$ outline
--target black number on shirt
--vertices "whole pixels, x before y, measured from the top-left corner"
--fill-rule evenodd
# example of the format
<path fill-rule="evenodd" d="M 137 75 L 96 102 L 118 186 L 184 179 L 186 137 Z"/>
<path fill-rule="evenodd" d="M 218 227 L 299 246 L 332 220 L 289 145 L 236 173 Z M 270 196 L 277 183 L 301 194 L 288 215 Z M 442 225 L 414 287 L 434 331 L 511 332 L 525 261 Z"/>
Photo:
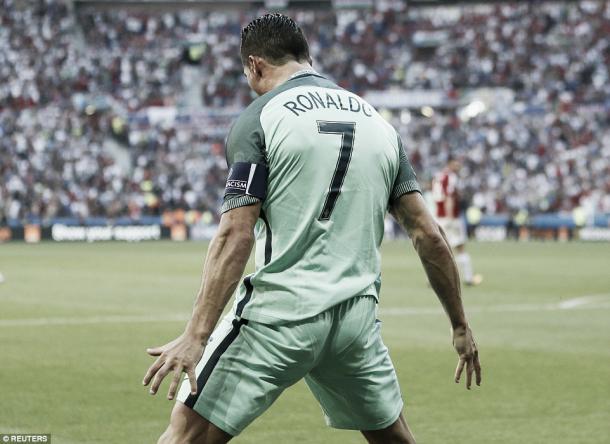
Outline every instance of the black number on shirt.
<path fill-rule="evenodd" d="M 355 122 L 350 122 L 317 121 L 319 134 L 341 134 L 341 144 L 339 156 L 326 199 L 321 213 L 318 220 L 329 220 L 340 192 L 351 158 L 354 143 L 355 133 Z"/>

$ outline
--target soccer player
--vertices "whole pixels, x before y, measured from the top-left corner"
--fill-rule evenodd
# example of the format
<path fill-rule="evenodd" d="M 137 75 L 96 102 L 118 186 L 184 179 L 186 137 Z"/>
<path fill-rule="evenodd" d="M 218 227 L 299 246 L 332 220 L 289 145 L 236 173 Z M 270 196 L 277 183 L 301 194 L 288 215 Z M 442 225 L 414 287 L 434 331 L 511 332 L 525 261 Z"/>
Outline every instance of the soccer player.
<path fill-rule="evenodd" d="M 472 262 L 470 256 L 465 249 L 465 244 L 467 239 L 466 228 L 461 213 L 458 190 L 458 174 L 462 164 L 456 158 L 450 158 L 446 167 L 434 177 L 432 184 L 432 195 L 435 203 L 436 217 L 438 222 L 445 232 L 447 240 L 456 253 L 455 257 L 456 261 L 460 268 L 464 283 L 469 286 L 475 286 L 480 284 L 483 279 L 481 275 L 473 272 Z"/>
<path fill-rule="evenodd" d="M 458 382 L 465 368 L 468 389 L 475 373 L 477 384 L 482 380 L 477 348 L 463 310 L 458 275 L 449 246 L 420 195 L 419 186 L 396 131 L 363 99 L 341 88 L 312 70 L 308 44 L 300 28 L 288 17 L 274 13 L 253 20 L 241 33 L 241 57 L 249 86 L 260 96 L 241 114 L 229 133 L 226 148 L 229 171 L 219 230 L 210 245 L 203 269 L 203 278 L 190 321 L 178 339 L 147 351 L 157 357 L 142 381 L 155 395 L 163 379 L 171 373 L 168 399 L 175 398 L 183 371 L 185 375 L 167 428 L 159 443 L 224 443 L 241 432 L 276 400 L 283 390 L 304 378 L 323 410 L 328 426 L 362 431 L 369 443 L 414 443 L 414 439 L 402 413 L 403 403 L 394 367 L 381 337 L 376 311 L 380 287 L 380 246 L 388 207 L 410 235 L 431 282 L 449 316 L 453 330 L 453 342 L 459 358 L 454 380 Z M 256 238 L 255 272 L 240 280 Z M 216 325 L 235 288 L 239 288 L 233 309 Z"/>

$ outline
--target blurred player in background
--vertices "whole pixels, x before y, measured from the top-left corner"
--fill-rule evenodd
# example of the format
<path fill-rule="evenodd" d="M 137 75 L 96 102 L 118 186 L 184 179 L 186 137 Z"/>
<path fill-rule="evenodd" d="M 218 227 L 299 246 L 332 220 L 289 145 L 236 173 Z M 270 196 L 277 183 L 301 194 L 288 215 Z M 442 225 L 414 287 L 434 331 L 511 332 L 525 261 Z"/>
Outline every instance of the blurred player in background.
<path fill-rule="evenodd" d="M 260 96 L 240 115 L 227 137 L 226 150 L 229 171 L 219 229 L 209 247 L 204 266 L 202 283 L 186 332 L 168 344 L 147 351 L 158 358 L 142 381 L 154 395 L 166 375 L 173 374 L 167 398 L 174 399 L 183 371 L 187 374 L 180 388 L 167 430 L 159 443 L 226 443 L 265 411 L 283 391 L 303 378 L 323 409 L 328 426 L 361 431 L 370 443 L 396 444 L 415 443 L 402 412 L 403 403 L 395 370 L 380 334 L 380 324 L 376 317 L 380 286 L 380 250 L 387 206 L 411 237 L 430 281 L 451 320 L 454 346 L 459 356 L 455 382 L 465 369 L 468 389 L 475 374 L 477 385 L 482 380 L 478 352 L 462 306 L 458 272 L 446 240 L 425 205 L 420 189 L 397 132 L 364 100 L 313 71 L 308 43 L 294 20 L 279 14 L 269 14 L 252 21 L 241 33 L 241 58 L 248 84 Z M 255 272 L 241 279 L 253 246 L 256 226 Z M 241 280 L 233 310 L 218 323 L 223 310 Z"/>
<path fill-rule="evenodd" d="M 459 175 L 461 164 L 458 159 L 450 157 L 446 168 L 445 168 L 435 176 L 432 182 L 432 196 L 434 200 L 435 215 L 437 220 L 444 231 L 450 246 L 454 249 L 456 261 L 460 268 L 462 278 L 465 285 L 472 286 L 479 285 L 483 279 L 482 275 L 474 273 L 471 259 L 469 254 L 465 251 L 465 246 L 467 239 L 467 233 L 465 224 L 461 214 L 461 209 L 460 198 L 458 189 Z"/>

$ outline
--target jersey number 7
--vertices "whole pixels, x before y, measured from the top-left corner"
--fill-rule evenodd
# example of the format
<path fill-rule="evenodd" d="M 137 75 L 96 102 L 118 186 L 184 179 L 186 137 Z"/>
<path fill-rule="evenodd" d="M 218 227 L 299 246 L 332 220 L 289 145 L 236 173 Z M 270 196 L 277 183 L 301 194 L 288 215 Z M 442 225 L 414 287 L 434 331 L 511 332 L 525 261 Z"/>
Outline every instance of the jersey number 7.
<path fill-rule="evenodd" d="M 338 159 L 323 208 L 318 219 L 319 221 L 329 220 L 340 192 L 350 162 L 353 149 L 355 134 L 355 122 L 347 122 L 317 121 L 319 134 L 341 134 L 341 145 Z"/>

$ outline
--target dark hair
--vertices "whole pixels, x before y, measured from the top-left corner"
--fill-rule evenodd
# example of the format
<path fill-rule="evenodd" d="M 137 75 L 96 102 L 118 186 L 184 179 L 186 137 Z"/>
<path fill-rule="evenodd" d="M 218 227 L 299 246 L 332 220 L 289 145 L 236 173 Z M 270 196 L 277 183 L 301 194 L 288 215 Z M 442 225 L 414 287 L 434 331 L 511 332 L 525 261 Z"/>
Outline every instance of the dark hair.
<path fill-rule="evenodd" d="M 251 21 L 241 32 L 241 57 L 243 66 L 247 64 L 248 56 L 253 55 L 262 57 L 274 65 L 281 65 L 291 60 L 300 61 L 310 61 L 309 46 L 301 29 L 292 18 L 278 13 L 266 14 Z"/>

